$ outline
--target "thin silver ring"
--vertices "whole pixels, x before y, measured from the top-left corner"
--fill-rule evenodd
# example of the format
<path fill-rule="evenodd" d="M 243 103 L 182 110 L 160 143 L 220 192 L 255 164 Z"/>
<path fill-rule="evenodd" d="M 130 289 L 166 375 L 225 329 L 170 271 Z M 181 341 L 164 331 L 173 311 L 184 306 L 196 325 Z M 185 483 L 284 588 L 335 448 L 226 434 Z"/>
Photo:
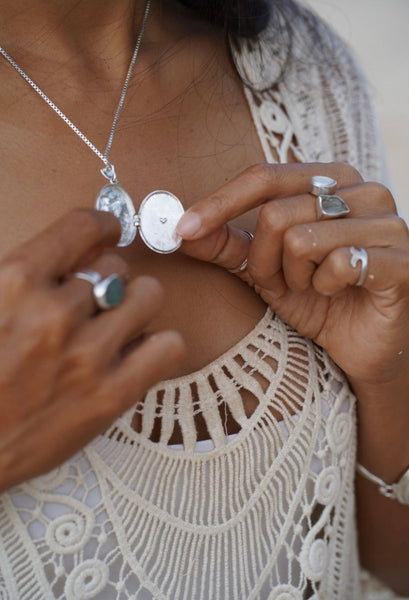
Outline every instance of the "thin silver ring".
<path fill-rule="evenodd" d="M 368 255 L 367 251 L 363 248 L 358 249 L 352 245 L 349 249 L 350 251 L 350 265 L 354 270 L 360 262 L 360 273 L 358 279 L 354 285 L 357 286 L 362 286 L 365 281 L 367 275 L 368 267 Z"/>
<path fill-rule="evenodd" d="M 100 282 L 102 279 L 102 275 L 99 273 L 95 271 L 87 269 L 82 270 L 74 272 L 72 275 L 72 277 L 87 281 L 93 286 Z"/>
<path fill-rule="evenodd" d="M 120 276 L 114 273 L 104 278 L 98 272 L 87 269 L 73 272 L 72 277 L 89 282 L 92 286 L 93 297 L 99 310 L 108 310 L 117 306 L 122 302 L 124 295 L 124 281 Z"/>
<path fill-rule="evenodd" d="M 237 267 L 232 269 L 228 269 L 229 272 L 235 274 L 243 272 L 247 267 L 248 259 L 248 257 L 246 257 L 241 264 Z M 254 235 L 250 232 L 246 230 L 243 230 L 243 232 L 248 238 L 251 244 L 254 238 Z"/>

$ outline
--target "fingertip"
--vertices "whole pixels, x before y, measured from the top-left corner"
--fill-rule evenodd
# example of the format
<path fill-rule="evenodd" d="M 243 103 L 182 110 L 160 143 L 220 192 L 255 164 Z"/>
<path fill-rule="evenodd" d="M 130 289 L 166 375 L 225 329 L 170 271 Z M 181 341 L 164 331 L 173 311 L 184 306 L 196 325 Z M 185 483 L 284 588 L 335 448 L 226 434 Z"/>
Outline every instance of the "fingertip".
<path fill-rule="evenodd" d="M 186 211 L 179 221 L 176 227 L 176 231 L 178 235 L 184 239 L 194 239 L 199 232 L 202 226 L 202 221 L 200 215 L 194 212 Z"/>
<path fill-rule="evenodd" d="M 170 369 L 178 365 L 185 358 L 187 350 L 185 342 L 181 334 L 174 330 L 166 330 L 153 334 L 150 338 L 151 342 L 160 348 L 160 352 L 165 356 Z"/>
<path fill-rule="evenodd" d="M 142 297 L 149 299 L 149 303 L 155 312 L 159 312 L 163 307 L 165 299 L 163 287 L 161 283 L 156 278 L 149 275 L 140 275 L 129 284 L 129 291 L 134 294 L 138 298 Z"/>

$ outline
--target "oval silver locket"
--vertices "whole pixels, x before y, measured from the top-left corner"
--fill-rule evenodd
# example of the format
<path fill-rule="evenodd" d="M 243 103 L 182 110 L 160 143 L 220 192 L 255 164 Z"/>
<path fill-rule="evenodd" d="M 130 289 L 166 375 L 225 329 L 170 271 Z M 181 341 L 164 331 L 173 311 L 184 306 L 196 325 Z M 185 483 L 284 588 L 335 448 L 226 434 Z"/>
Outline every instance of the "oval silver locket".
<path fill-rule="evenodd" d="M 139 213 L 136 212 L 131 198 L 124 188 L 117 184 L 111 183 L 104 186 L 97 197 L 96 208 L 100 210 L 110 212 L 120 220 L 122 231 L 121 237 L 117 245 L 121 247 L 130 245 L 134 240 L 138 230 L 143 241 L 153 251 L 165 254 L 174 252 L 180 247 L 182 240 L 176 232 L 176 226 L 184 211 L 183 205 L 175 195 L 165 190 L 156 190 L 147 195 L 142 202 L 139 209 Z"/>

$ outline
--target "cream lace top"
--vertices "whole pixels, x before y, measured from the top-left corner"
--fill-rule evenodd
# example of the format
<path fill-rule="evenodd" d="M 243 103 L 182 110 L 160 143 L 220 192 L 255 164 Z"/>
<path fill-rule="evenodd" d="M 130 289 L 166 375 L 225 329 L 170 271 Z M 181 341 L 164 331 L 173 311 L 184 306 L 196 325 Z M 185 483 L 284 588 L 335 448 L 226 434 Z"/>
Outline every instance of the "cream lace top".
<path fill-rule="evenodd" d="M 354 516 L 354 472 L 356 437 L 355 401 L 343 376 L 321 349 L 301 337 L 269 311 L 244 339 L 199 372 L 156 385 L 148 394 L 143 404 L 123 415 L 113 426 L 58 469 L 21 485 L 0 497 L 0 600 L 326 600 L 389 599 L 394 597 L 359 573 Z M 240 73 L 254 85 L 245 91 L 267 159 L 286 161 L 289 150 L 301 161 L 345 160 L 357 166 L 366 178 L 381 178 L 382 159 L 370 101 L 359 71 L 345 47 L 323 28 L 323 40 L 337 53 L 338 67 L 329 74 L 325 65 L 307 61 L 300 47 L 301 60 L 294 65 L 280 85 L 267 92 L 260 91 L 274 76 L 275 50 L 266 33 L 259 42 L 247 42 L 233 49 Z M 196 440 L 196 418 L 204 419 L 211 439 L 206 445 Z M 243 394 L 251 394 L 259 405 L 250 418 L 245 417 Z M 238 434 L 227 437 L 225 423 L 229 412 L 241 428 Z M 131 426 L 135 409 L 142 413 L 143 431 L 138 435 Z M 168 446 L 175 427 L 182 433 L 183 447 Z M 151 441 L 152 430 L 160 422 L 160 442 Z M 310 35 L 300 30 L 300 40 Z"/>

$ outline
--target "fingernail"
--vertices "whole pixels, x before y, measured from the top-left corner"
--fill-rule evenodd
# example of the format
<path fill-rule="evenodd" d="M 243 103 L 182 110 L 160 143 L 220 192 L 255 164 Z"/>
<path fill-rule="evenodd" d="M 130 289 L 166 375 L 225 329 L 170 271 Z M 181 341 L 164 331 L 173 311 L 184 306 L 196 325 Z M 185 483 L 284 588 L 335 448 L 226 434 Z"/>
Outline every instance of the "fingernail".
<path fill-rule="evenodd" d="M 285 291 L 277 288 L 272 289 L 268 289 L 262 288 L 256 285 L 254 288 L 257 294 L 259 294 L 265 302 L 269 303 L 279 299 L 283 294 L 284 292 Z"/>
<path fill-rule="evenodd" d="M 181 218 L 178 223 L 176 229 L 177 233 L 183 238 L 189 238 L 194 236 L 200 229 L 202 224 L 200 216 L 196 213 L 192 212 L 186 212 Z"/>

